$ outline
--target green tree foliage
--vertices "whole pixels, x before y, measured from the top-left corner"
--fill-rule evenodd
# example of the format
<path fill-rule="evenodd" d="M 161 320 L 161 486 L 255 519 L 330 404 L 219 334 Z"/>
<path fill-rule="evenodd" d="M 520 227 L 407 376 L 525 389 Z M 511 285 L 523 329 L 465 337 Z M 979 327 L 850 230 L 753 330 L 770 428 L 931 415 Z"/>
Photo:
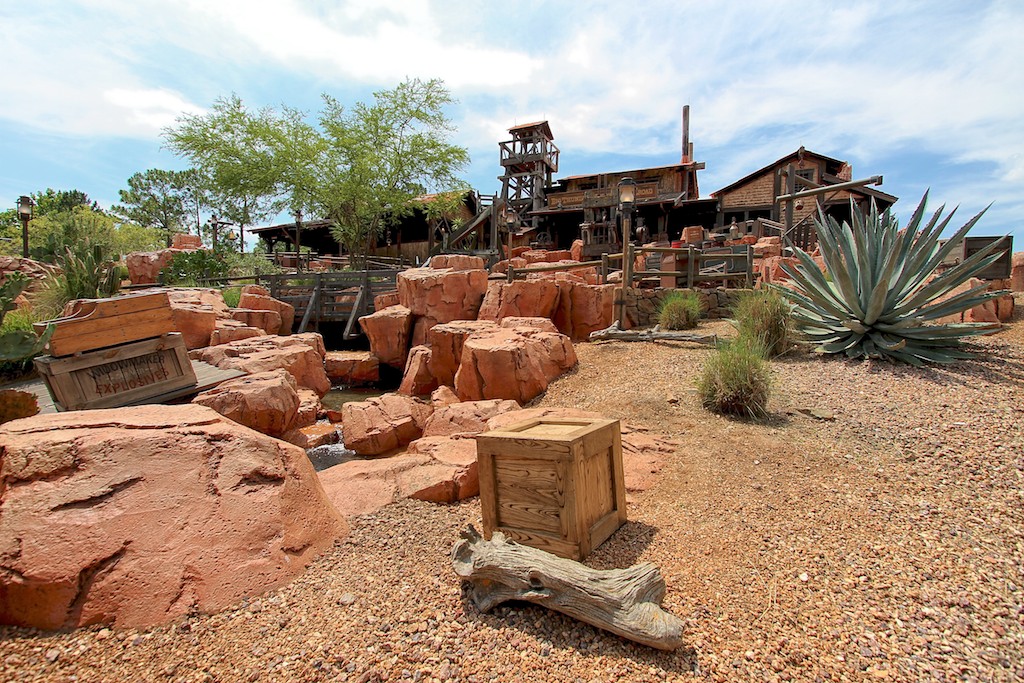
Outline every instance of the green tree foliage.
<path fill-rule="evenodd" d="M 121 204 L 111 208 L 115 214 L 144 227 L 159 229 L 166 235 L 166 244 L 170 247 L 172 234 L 178 232 L 187 232 L 191 217 L 189 200 L 193 195 L 192 183 L 197 174 L 187 171 L 170 171 L 158 169 L 150 169 L 133 175 L 127 180 L 128 190 L 119 190 Z"/>
<path fill-rule="evenodd" d="M 338 100 L 326 95 L 316 125 L 309 123 L 302 112 L 291 108 L 248 110 L 236 95 L 217 101 L 207 115 L 186 115 L 164 133 L 168 146 L 208 176 L 215 204 L 223 209 L 220 216 L 243 226 L 287 208 L 335 221 L 334 236 L 352 253 L 361 252 L 370 240 L 381 235 L 388 217 L 397 219 L 413 209 L 410 200 L 425 191 L 441 191 L 463 186 L 456 176 L 468 162 L 468 151 L 447 141 L 453 127 L 443 110 L 455 102 L 441 80 L 408 80 L 391 90 L 376 92 L 372 104 L 356 103 L 348 112 Z"/>
<path fill-rule="evenodd" d="M 220 217 L 244 226 L 253 224 L 280 211 L 283 207 L 282 187 L 284 174 L 281 165 L 285 160 L 275 155 L 275 138 L 282 128 L 282 118 L 269 108 L 251 112 L 236 94 L 227 98 L 218 99 L 206 115 L 183 115 L 174 126 L 165 130 L 164 135 L 168 147 L 191 162 L 205 182 L 195 182 L 196 187 L 203 186 L 210 196 L 210 202 Z"/>
<path fill-rule="evenodd" d="M 33 211 L 33 217 L 40 217 L 62 212 L 69 212 L 82 207 L 90 209 L 94 212 L 103 213 L 97 201 L 91 201 L 86 193 L 76 189 L 70 190 L 55 190 L 48 187 L 45 191 L 29 194 L 35 204 Z"/>

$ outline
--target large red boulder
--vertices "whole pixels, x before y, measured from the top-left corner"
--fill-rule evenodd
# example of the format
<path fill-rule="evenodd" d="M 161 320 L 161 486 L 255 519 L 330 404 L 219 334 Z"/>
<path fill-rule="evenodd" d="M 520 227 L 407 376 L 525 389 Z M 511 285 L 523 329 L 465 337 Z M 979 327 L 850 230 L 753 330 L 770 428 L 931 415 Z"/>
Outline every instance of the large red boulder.
<path fill-rule="evenodd" d="M 124 258 L 125 264 L 128 270 L 130 280 L 132 285 L 149 284 L 156 284 L 159 280 L 160 273 L 170 262 L 175 254 L 182 253 L 187 250 L 174 248 L 145 252 L 135 252 L 127 254 Z"/>
<path fill-rule="evenodd" d="M 461 254 L 444 254 L 431 257 L 429 264 L 430 268 L 440 269 L 449 268 L 453 270 L 480 270 L 485 268 L 485 262 L 483 258 L 476 256 Z"/>
<path fill-rule="evenodd" d="M 552 318 L 556 310 L 559 296 L 559 288 L 554 281 L 547 279 L 529 279 L 510 282 L 498 281 L 490 281 L 478 315 L 480 320 L 498 320 L 512 316 Z"/>
<path fill-rule="evenodd" d="M 189 358 L 202 361 L 223 369 L 237 369 L 251 374 L 281 368 L 287 370 L 294 378 L 299 386 L 311 389 L 322 397 L 331 387 L 324 368 L 324 350 L 322 337 L 314 332 L 286 337 L 271 335 L 251 338 L 192 351 Z"/>
<path fill-rule="evenodd" d="M 431 350 L 429 346 L 420 345 L 412 348 L 409 353 L 403 376 L 398 393 L 410 396 L 419 396 L 428 395 L 438 387 L 438 382 L 431 373 L 429 369 Z"/>
<path fill-rule="evenodd" d="M 520 406 L 516 401 L 509 400 L 492 399 L 488 400 L 459 402 L 440 407 L 435 407 L 433 414 L 426 421 L 423 431 L 423 437 L 463 437 L 475 435 L 487 430 L 487 422 L 497 415 L 514 410 L 519 410 Z"/>
<path fill-rule="evenodd" d="M 400 304 L 408 308 L 415 316 L 428 317 L 439 323 L 461 320 L 475 319 L 486 291 L 488 274 L 483 270 L 461 270 L 426 268 L 412 268 L 399 273 L 397 281 Z"/>
<path fill-rule="evenodd" d="M 241 293 L 238 306 L 241 309 L 264 310 L 274 311 L 279 314 L 281 321 L 277 334 L 284 335 L 291 335 L 293 326 L 295 314 L 293 305 L 256 292 L 251 286 L 246 286 Z"/>
<path fill-rule="evenodd" d="M 421 436 L 423 427 L 433 410 L 431 404 L 406 396 L 390 393 L 361 402 L 347 402 L 342 407 L 342 431 L 345 447 L 361 455 L 380 455 L 405 445 Z"/>
<path fill-rule="evenodd" d="M 215 328 L 211 334 L 209 346 L 211 346 L 267 335 L 266 331 L 262 329 L 248 326 L 241 322 L 233 319 L 226 320 L 218 318 L 215 324 Z"/>
<path fill-rule="evenodd" d="M 284 368 L 253 374 L 229 380 L 196 396 L 191 402 L 211 408 L 231 420 L 270 436 L 279 437 L 294 426 L 300 403 L 295 380 Z"/>
<path fill-rule="evenodd" d="M 461 320 L 433 326 L 428 333 L 428 342 L 431 348 L 430 371 L 439 384 L 443 385 L 454 386 L 455 376 L 462 358 L 462 350 L 465 339 L 471 335 L 478 332 L 495 330 L 499 327 L 492 321 L 480 320 Z"/>
<path fill-rule="evenodd" d="M 1012 254 L 1010 284 L 1009 288 L 1014 292 L 1024 292 L 1024 251 L 1018 252 Z"/>
<path fill-rule="evenodd" d="M 295 578 L 316 555 L 347 534 L 347 525 L 329 503 L 303 450 L 256 432 L 199 405 L 165 405 L 58 413 L 17 420 L 0 427 L 0 622 L 47 629 L 63 629 L 95 624 L 140 628 L 173 621 L 193 611 L 217 611 Z"/>
<path fill-rule="evenodd" d="M 398 368 L 404 368 L 409 346 L 409 339 L 412 328 L 412 313 L 406 306 L 398 305 L 382 309 L 359 319 L 359 323 L 368 339 L 371 351 L 382 363 Z"/>
<path fill-rule="evenodd" d="M 379 360 L 373 353 L 364 351 L 328 351 L 325 357 L 325 369 L 328 377 L 332 383 L 348 386 L 361 386 L 374 383 L 379 381 Z"/>
<path fill-rule="evenodd" d="M 479 491 L 479 480 L 476 459 L 476 443 L 471 439 L 452 439 L 445 437 L 426 437 L 412 442 L 406 454 L 371 460 L 352 460 L 329 468 L 319 473 L 321 482 L 328 497 L 340 513 L 347 516 L 371 513 L 401 498 L 411 498 L 439 503 L 450 503 L 477 495 Z"/>
<path fill-rule="evenodd" d="M 268 310 L 237 308 L 231 310 L 230 314 L 233 319 L 242 323 L 247 326 L 261 329 L 268 334 L 279 334 L 282 325 L 282 321 L 280 313 L 274 310 Z"/>
<path fill-rule="evenodd" d="M 33 292 L 37 291 L 50 276 L 63 272 L 60 267 L 31 259 L 11 256 L 0 256 L 0 285 L 6 280 L 6 273 L 20 272 L 30 279 L 26 291 Z"/>
<path fill-rule="evenodd" d="M 455 391 L 463 401 L 499 398 L 513 400 L 525 404 L 545 391 L 549 382 L 575 366 L 577 359 L 571 341 L 563 334 L 522 327 L 510 329 L 505 328 L 473 335 L 465 340 L 459 369 L 455 378 Z"/>
<path fill-rule="evenodd" d="M 590 285 L 568 281 L 557 282 L 560 293 L 558 307 L 554 319 L 559 331 L 575 340 L 588 340 L 591 332 L 607 328 L 614 320 L 614 304 L 616 287 L 612 285 Z"/>

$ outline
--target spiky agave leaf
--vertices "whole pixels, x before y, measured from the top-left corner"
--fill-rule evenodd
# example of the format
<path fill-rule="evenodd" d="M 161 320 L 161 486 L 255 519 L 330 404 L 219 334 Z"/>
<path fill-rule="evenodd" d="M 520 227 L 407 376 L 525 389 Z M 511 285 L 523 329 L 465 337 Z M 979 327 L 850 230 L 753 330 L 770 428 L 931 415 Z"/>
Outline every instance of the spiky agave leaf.
<path fill-rule="evenodd" d="M 783 263 L 781 268 L 792 280 L 793 288 L 778 288 L 795 307 L 793 315 L 796 326 L 823 353 L 843 353 L 849 357 L 888 358 L 917 365 L 927 362 L 948 363 L 971 355 L 956 349 L 963 337 L 989 332 L 998 325 L 983 323 L 934 324 L 936 320 L 970 309 L 1005 292 L 986 292 L 987 286 L 977 286 L 942 300 L 938 300 L 995 262 L 1000 256 L 996 242 L 933 278 L 933 273 L 988 209 L 980 211 L 941 246 L 938 241 L 956 210 L 943 217 L 944 205 L 925 222 L 926 193 L 903 231 L 889 211 L 879 212 L 873 201 L 867 215 L 852 203 L 852 226 L 820 213 L 814 224 L 827 277 L 808 254 L 796 249 L 797 264 Z"/>

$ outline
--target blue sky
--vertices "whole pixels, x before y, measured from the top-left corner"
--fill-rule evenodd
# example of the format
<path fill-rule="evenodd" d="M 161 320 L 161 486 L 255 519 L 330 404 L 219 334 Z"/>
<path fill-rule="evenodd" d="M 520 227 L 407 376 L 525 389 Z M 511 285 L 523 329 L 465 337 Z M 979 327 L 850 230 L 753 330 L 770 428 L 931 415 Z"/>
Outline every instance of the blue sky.
<path fill-rule="evenodd" d="M 458 129 L 452 140 L 469 148 L 473 160 L 465 178 L 484 194 L 498 190 L 498 143 L 512 124 L 548 119 L 563 155 L 559 176 L 673 163 L 680 157 L 680 108 L 689 103 L 695 157 L 708 165 L 699 178 L 703 196 L 801 146 L 852 162 L 856 178 L 883 174 L 883 190 L 900 197 L 897 213 L 907 217 L 929 186 L 932 206 L 960 204 L 961 223 L 991 201 L 995 204 L 972 234 L 1014 234 L 1016 251 L 1024 246 L 1024 2 L 809 2 L 805 0 L 730 2 L 651 1 L 647 2 L 340 0 L 11 0 L 0 5 L 4 84 L 0 98 L 0 206 L 13 207 L 18 195 L 47 188 L 80 189 L 108 207 L 131 174 L 149 168 L 182 168 L 185 164 L 163 147 L 159 131 L 183 112 L 202 112 L 218 97 L 235 92 L 251 107 L 289 105 L 315 113 L 324 91 L 349 104 L 409 77 L 442 78 L 460 102 L 449 111 Z"/>

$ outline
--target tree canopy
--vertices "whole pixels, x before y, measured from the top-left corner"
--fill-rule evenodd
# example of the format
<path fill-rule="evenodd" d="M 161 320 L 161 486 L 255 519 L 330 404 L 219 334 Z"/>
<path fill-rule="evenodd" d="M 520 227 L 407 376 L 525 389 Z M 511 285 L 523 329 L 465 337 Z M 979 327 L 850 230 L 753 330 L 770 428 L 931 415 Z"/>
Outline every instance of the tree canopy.
<path fill-rule="evenodd" d="M 348 112 L 338 100 L 326 94 L 315 124 L 308 122 L 304 113 L 292 108 L 249 110 L 236 95 L 217 101 L 207 115 L 185 115 L 163 133 L 169 147 L 209 177 L 212 190 L 228 219 L 245 226 L 285 209 L 334 220 L 334 237 L 352 253 L 360 252 L 369 240 L 380 235 L 388 218 L 398 218 L 413 209 L 409 201 L 422 192 L 449 190 L 465 186 L 456 176 L 470 160 L 466 149 L 447 141 L 454 128 L 443 110 L 456 102 L 440 80 L 409 79 L 390 90 L 375 92 L 373 103 L 355 103 Z"/>
<path fill-rule="evenodd" d="M 195 201 L 197 174 L 192 171 L 169 171 L 158 169 L 151 169 L 131 175 L 127 182 L 128 189 L 119 191 L 121 204 L 111 208 L 115 214 L 141 226 L 159 229 L 166 234 L 166 242 L 170 244 L 172 234 L 176 232 L 187 232 L 192 216 L 192 207 Z"/>

